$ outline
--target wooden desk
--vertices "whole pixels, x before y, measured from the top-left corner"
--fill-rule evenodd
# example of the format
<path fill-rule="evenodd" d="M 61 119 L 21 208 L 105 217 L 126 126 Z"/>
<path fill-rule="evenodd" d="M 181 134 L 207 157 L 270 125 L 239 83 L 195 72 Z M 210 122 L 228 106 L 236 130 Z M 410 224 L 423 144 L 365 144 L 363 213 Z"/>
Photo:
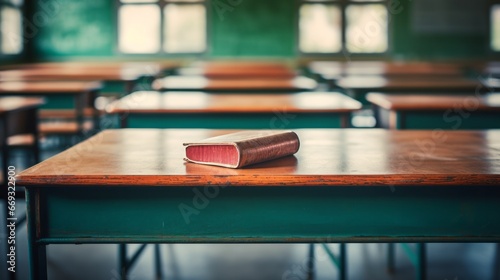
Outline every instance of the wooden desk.
<path fill-rule="evenodd" d="M 4 82 L 9 81 L 97 81 L 103 81 L 113 83 L 124 83 L 126 93 L 131 92 L 134 88 L 136 82 L 142 77 L 156 77 L 160 72 L 159 67 L 154 65 L 150 66 L 136 67 L 121 66 L 117 67 L 102 67 L 94 66 L 90 67 L 78 66 L 73 66 L 70 64 L 61 64 L 57 66 L 47 67 L 38 67 L 4 71 L 0 71 L 0 81 Z"/>
<path fill-rule="evenodd" d="M 0 97 L 0 142 L 2 154 L 2 176 L 5 181 L 8 177 L 7 174 L 9 165 L 8 161 L 10 156 L 10 151 L 9 146 L 11 146 L 9 139 L 13 136 L 23 134 L 31 134 L 29 146 L 33 146 L 33 150 L 35 161 L 39 162 L 38 137 L 38 108 L 45 103 L 42 98 L 3 97 Z M 6 182 L 2 182 L 3 185 Z"/>
<path fill-rule="evenodd" d="M 481 93 L 485 93 L 500 88 L 500 83 L 496 83 L 483 80 L 476 80 L 464 78 L 445 78 L 441 77 L 429 78 L 385 78 L 381 76 L 371 76 L 367 77 L 359 76 L 352 76 L 339 79 L 336 85 L 344 89 L 354 98 L 361 101 L 366 104 L 365 95 L 369 92 L 399 93 L 403 94 L 410 93 L 450 93 L 455 94 L 460 93 L 473 94 L 477 91 Z"/>
<path fill-rule="evenodd" d="M 223 131 L 203 130 L 182 130 L 125 129 L 105 131 L 84 142 L 19 174 L 17 183 L 27 187 L 30 267 L 32 279 L 46 279 L 45 247 L 49 244 L 100 243 L 265 243 L 269 242 L 314 243 L 361 242 L 500 242 L 500 206 L 498 199 L 500 192 L 500 130 L 482 131 L 393 131 L 372 129 L 314 130 L 297 130 L 302 146 L 296 155 L 242 169 L 229 169 L 184 163 L 184 142 L 219 135 Z M 421 150 L 421 143 L 432 146 L 433 150 Z"/>
<path fill-rule="evenodd" d="M 265 92 L 274 91 L 289 92 L 306 91 L 313 90 L 317 87 L 317 83 L 313 80 L 305 77 L 286 78 L 274 79 L 260 79 L 255 78 L 251 79 L 247 78 L 243 79 L 208 79 L 204 77 L 196 76 L 170 76 L 155 81 L 152 87 L 156 90 L 181 91 L 199 91 L 222 92 L 233 92 L 237 91 L 242 92 L 257 92 L 261 91 Z"/>
<path fill-rule="evenodd" d="M 107 112 L 113 114 L 119 114 L 122 121 L 122 127 L 143 128 L 213 128 L 252 129 L 289 128 L 336 128 L 349 126 L 351 112 L 361 109 L 361 104 L 349 97 L 339 93 L 315 92 L 264 94 L 255 93 L 251 94 L 240 93 L 230 94 L 224 94 L 197 92 L 136 92 L 123 98 L 112 105 Z"/>
<path fill-rule="evenodd" d="M 465 66 L 460 64 L 450 63 L 422 62 L 392 62 L 370 61 L 337 62 L 323 61 L 317 61 L 309 63 L 309 70 L 323 79 L 328 81 L 335 80 L 348 76 L 372 76 L 374 75 L 388 77 L 414 77 L 418 76 L 426 78 L 438 76 L 441 77 L 459 77 L 465 75 Z"/>
<path fill-rule="evenodd" d="M 448 129 L 477 129 L 500 128 L 500 93 L 492 93 L 484 95 L 434 95 L 414 94 L 408 95 L 373 93 L 368 93 L 367 98 L 374 106 L 378 122 L 381 127 L 393 129 L 431 129 L 435 128 Z"/>
<path fill-rule="evenodd" d="M 12 175 L 9 177 L 11 154 L 11 148 L 18 147 L 29 148 L 31 153 L 27 157 L 33 157 L 34 163 L 38 163 L 40 159 L 39 153 L 38 130 L 38 116 L 37 111 L 38 107 L 44 103 L 43 99 L 39 98 L 5 97 L 0 97 L 0 146 L 2 170 L 0 173 L 0 184 L 1 186 L 0 197 L 3 207 L 3 213 L 2 217 L 5 222 L 1 233 L 5 236 L 5 241 L 7 241 L 7 236 L 10 236 L 10 229 L 6 225 L 13 222 L 18 226 L 24 219 L 20 217 L 18 219 L 9 214 L 9 207 L 10 197 L 17 197 L 18 202 L 21 196 L 18 189 L 17 195 L 15 182 L 13 182 Z M 16 250 L 10 250 L 10 246 L 6 246 L 2 254 L 8 254 Z M 15 275 L 9 272 L 9 279 L 15 279 Z M 13 170 L 17 174 L 20 170 Z"/>
<path fill-rule="evenodd" d="M 84 128 L 84 110 L 88 105 L 89 103 L 92 104 L 94 128 L 99 126 L 98 113 L 93 105 L 98 92 L 101 88 L 101 84 L 97 82 L 0 82 L 0 96 L 43 96 L 47 98 L 47 103 L 43 108 L 50 109 L 58 108 L 56 109 L 67 108 L 68 105 L 66 101 L 72 100 L 75 110 L 75 116 L 78 125 L 76 133 L 82 132 Z M 54 100 L 55 97 L 63 100 Z"/>
<path fill-rule="evenodd" d="M 207 63 L 201 65 L 188 67 L 178 69 L 178 75 L 203 76 L 212 79 L 242 78 L 245 79 L 253 79 L 257 78 L 262 79 L 291 78 L 295 77 L 298 74 L 294 70 L 282 64 L 248 63 L 236 63 L 205 64 Z"/>

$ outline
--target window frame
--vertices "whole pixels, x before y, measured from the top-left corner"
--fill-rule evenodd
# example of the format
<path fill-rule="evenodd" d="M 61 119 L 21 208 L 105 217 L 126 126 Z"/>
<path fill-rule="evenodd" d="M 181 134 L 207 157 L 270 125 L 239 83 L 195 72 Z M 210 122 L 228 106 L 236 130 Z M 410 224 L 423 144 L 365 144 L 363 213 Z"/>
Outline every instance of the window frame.
<path fill-rule="evenodd" d="M 120 0 L 115 0 L 115 24 L 116 28 L 115 45 L 115 52 L 122 56 L 170 56 L 174 57 L 193 56 L 198 56 L 205 55 L 209 50 L 209 21 L 210 14 L 209 9 L 209 0 L 194 0 L 189 2 L 185 1 L 171 0 L 159 0 L 156 2 L 138 2 L 124 3 Z M 157 53 L 132 53 L 124 52 L 120 49 L 119 42 L 120 37 L 119 13 L 120 7 L 125 5 L 157 5 L 160 10 L 160 47 Z M 203 5 L 205 10 L 205 47 L 203 51 L 199 52 L 169 52 L 165 51 L 165 31 L 164 20 L 165 22 L 164 9 L 166 6 L 171 4 L 180 5 Z"/>
<path fill-rule="evenodd" d="M 5 0 L 0 0 L 0 12 L 4 7 L 8 7 L 13 8 L 19 10 L 19 11 L 21 15 L 21 34 L 19 34 L 20 37 L 22 41 L 21 42 L 21 48 L 19 52 L 17 53 L 4 53 L 1 47 L 2 43 L 2 36 L 0 36 L 0 57 L 8 59 L 10 58 L 14 58 L 22 56 L 24 53 L 26 48 L 25 44 L 26 42 L 24 36 L 24 31 L 23 26 L 24 22 L 24 18 L 23 18 L 25 11 L 24 9 L 26 0 L 16 5 L 13 1 Z M 1 24 L 1 12 L 0 14 L 0 26 Z M 1 25 L 0 28 L 1 30 Z"/>
<path fill-rule="evenodd" d="M 332 57 L 336 58 L 343 57 L 347 59 L 351 57 L 368 58 L 381 58 L 388 57 L 392 51 L 392 30 L 391 19 L 392 15 L 389 8 L 391 0 L 358 1 L 348 0 L 297 0 L 296 17 L 296 44 L 295 44 L 297 52 L 300 56 L 307 57 Z M 387 39 L 387 49 L 383 52 L 348 52 L 346 45 L 346 34 L 347 27 L 346 10 L 349 5 L 367 5 L 369 4 L 381 4 L 385 6 L 388 14 Z M 317 4 L 338 6 L 340 8 L 341 22 L 341 50 L 338 52 L 305 52 L 300 49 L 300 9 L 303 4 Z"/>
<path fill-rule="evenodd" d="M 489 5 L 488 6 L 488 18 L 489 16 L 488 23 L 488 51 L 494 55 L 499 55 L 500 53 L 500 48 L 496 51 L 493 47 L 493 29 L 492 31 L 493 25 L 493 19 L 492 15 L 493 7 L 498 6 L 499 6 L 500 9 L 500 1 L 496 0 L 497 1 L 490 1 Z"/>

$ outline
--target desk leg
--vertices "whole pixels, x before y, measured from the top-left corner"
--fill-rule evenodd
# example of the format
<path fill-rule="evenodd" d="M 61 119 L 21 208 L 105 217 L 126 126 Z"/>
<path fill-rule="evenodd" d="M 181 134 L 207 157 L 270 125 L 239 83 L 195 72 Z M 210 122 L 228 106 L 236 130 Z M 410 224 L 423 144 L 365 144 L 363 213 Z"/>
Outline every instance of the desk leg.
<path fill-rule="evenodd" d="M 341 128 L 348 128 L 350 127 L 350 123 L 351 115 L 350 113 L 345 113 L 347 114 L 341 114 L 340 117 L 341 124 Z"/>
<path fill-rule="evenodd" d="M 28 250 L 29 258 L 30 280 L 47 280 L 46 244 L 36 244 L 39 236 L 40 223 L 38 210 L 40 209 L 39 200 L 39 191 L 36 189 L 26 189 L 27 218 L 28 234 Z"/>
<path fill-rule="evenodd" d="M 395 244 L 393 243 L 388 243 L 387 252 L 387 268 L 388 272 L 392 274 L 393 273 L 395 272 Z"/>
<path fill-rule="evenodd" d="M 310 245 L 309 243 L 309 253 L 307 265 L 307 279 L 309 280 L 313 280 L 314 278 L 314 261 L 315 255 L 314 251 L 315 247 L 315 244 L 311 243 Z"/>
<path fill-rule="evenodd" d="M 341 243 L 340 245 L 339 258 L 339 279 L 342 280 L 346 280 L 347 278 L 347 264 L 346 249 L 346 245 L 345 243 Z"/>
<path fill-rule="evenodd" d="M 127 278 L 128 271 L 127 266 L 127 244 L 119 244 L 119 268 L 121 280 L 126 280 Z"/>
<path fill-rule="evenodd" d="M 425 280 L 426 278 L 426 244 L 424 243 L 417 243 L 417 264 L 415 268 L 417 272 L 417 280 Z"/>
<path fill-rule="evenodd" d="M 160 248 L 161 244 L 154 244 L 155 258 L 155 275 L 157 280 L 161 280 L 163 278 L 162 275 L 162 265 Z"/>
<path fill-rule="evenodd" d="M 78 136 L 79 136 L 83 135 L 84 129 L 84 124 L 85 118 L 84 113 L 84 109 L 86 106 L 87 97 L 87 92 L 83 92 L 85 93 L 75 95 L 75 101 L 76 119 L 78 127 Z"/>

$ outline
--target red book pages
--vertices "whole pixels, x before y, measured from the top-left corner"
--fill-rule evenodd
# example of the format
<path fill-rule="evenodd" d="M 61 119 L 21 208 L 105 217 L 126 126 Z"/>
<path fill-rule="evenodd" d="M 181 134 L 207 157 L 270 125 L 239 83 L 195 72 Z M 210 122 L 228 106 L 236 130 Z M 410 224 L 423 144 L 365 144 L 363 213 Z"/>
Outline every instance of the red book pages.
<path fill-rule="evenodd" d="M 298 151 L 300 144 L 297 134 L 291 131 L 278 131 L 263 130 L 259 131 L 243 131 L 219 136 L 192 143 L 183 143 L 186 147 L 186 161 L 195 163 L 220 166 L 232 168 L 237 168 L 278 158 L 294 154 Z"/>

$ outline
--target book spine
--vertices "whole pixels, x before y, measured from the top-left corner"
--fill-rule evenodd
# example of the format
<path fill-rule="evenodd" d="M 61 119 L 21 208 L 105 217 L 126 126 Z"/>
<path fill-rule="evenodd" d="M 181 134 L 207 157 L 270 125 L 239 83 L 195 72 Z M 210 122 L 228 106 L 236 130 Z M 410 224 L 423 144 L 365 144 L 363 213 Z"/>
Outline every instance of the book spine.
<path fill-rule="evenodd" d="M 300 144 L 298 136 L 293 132 L 286 132 L 288 133 L 257 138 L 236 143 L 239 153 L 240 159 L 237 168 L 253 164 L 275 159 L 294 154 L 298 151 Z"/>

